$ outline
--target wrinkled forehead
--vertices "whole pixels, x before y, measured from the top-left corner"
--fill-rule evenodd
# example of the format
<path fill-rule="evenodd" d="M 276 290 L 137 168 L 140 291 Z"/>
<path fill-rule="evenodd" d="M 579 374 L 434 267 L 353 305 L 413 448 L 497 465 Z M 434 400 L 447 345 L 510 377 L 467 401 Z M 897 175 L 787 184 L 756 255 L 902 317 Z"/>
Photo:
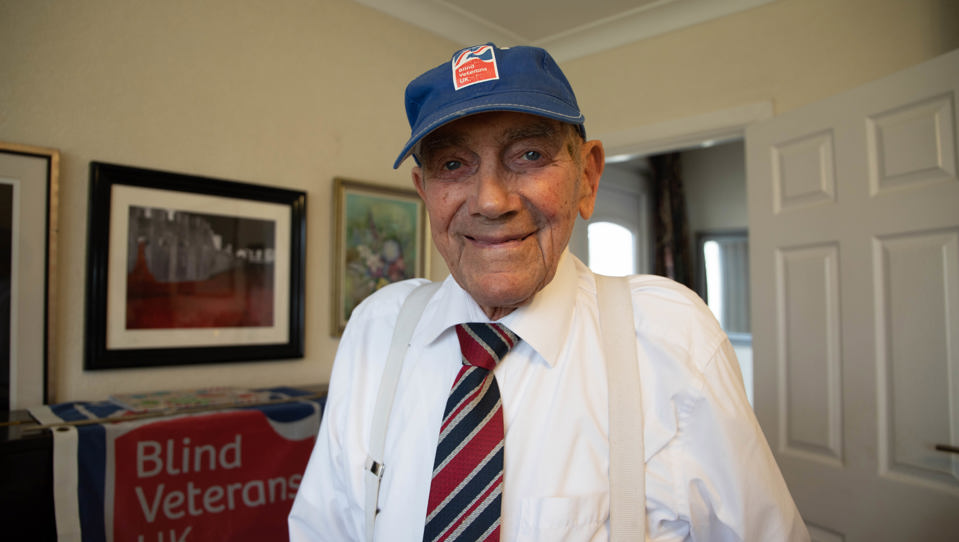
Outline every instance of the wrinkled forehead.
<path fill-rule="evenodd" d="M 573 128 L 567 129 L 565 124 L 556 120 L 529 114 L 512 112 L 491 112 L 468 116 L 451 122 L 438 128 L 423 138 L 416 147 L 414 154 L 422 157 L 438 150 L 455 146 L 469 146 L 491 142 L 498 145 L 507 145 L 519 141 L 532 139 L 549 140 L 562 142 Z"/>

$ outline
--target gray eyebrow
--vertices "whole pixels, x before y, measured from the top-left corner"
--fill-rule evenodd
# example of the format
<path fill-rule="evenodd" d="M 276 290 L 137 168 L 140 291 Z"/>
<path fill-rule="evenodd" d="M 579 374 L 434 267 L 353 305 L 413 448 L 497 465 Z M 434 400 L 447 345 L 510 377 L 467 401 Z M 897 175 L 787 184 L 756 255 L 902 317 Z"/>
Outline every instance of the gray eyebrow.
<path fill-rule="evenodd" d="M 518 128 L 507 131 L 501 141 L 505 143 L 526 139 L 549 138 L 556 136 L 558 132 L 558 121 L 551 122 L 544 119 L 544 122 L 538 122 Z"/>
<path fill-rule="evenodd" d="M 443 135 L 434 133 L 426 135 L 415 147 L 413 152 L 419 156 L 428 156 L 430 152 L 440 149 L 458 145 L 463 143 L 466 139 L 462 136 L 457 134 Z"/>

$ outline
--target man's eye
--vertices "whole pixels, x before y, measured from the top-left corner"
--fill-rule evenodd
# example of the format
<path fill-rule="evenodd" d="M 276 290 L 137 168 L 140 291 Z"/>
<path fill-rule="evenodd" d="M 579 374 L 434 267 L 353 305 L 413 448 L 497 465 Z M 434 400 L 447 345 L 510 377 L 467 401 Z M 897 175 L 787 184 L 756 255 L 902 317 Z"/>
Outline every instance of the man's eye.
<path fill-rule="evenodd" d="M 450 160 L 443 163 L 442 169 L 446 171 L 453 171 L 459 169 L 462 165 L 461 161 L 454 160 Z"/>
<path fill-rule="evenodd" d="M 525 152 L 522 156 L 525 160 L 532 161 L 536 161 L 542 158 L 542 154 L 537 151 L 531 150 Z"/>

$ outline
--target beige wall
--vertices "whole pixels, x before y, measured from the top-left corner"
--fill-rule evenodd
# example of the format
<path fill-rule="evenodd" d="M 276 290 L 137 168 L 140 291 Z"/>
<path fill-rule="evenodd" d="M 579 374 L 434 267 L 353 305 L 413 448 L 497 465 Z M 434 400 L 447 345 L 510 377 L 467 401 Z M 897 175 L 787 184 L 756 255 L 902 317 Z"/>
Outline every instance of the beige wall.
<path fill-rule="evenodd" d="M 396 151 L 408 133 L 402 108 L 402 89 L 410 76 L 449 58 L 453 44 L 347 0 L 142 1 L 94 0 L 79 2 L 0 0 L 0 140 L 58 148 L 62 153 L 55 379 L 57 400 L 97 399 L 113 393 L 212 385 L 259 386 L 327 381 L 337 341 L 329 336 L 330 197 L 332 178 L 339 176 L 408 186 L 408 173 L 389 169 Z M 308 192 L 307 342 L 305 360 L 152 369 L 84 372 L 82 356 L 88 174 L 91 159 L 300 189 Z M 951 0 L 782 0 L 756 9 L 568 63 L 566 67 L 595 135 L 762 101 L 772 101 L 777 112 L 789 110 L 959 47 L 959 18 L 944 11 Z"/>
<path fill-rule="evenodd" d="M 724 230 L 747 229 L 748 222 L 744 145 L 741 140 L 725 143 L 708 148 L 685 150 L 681 156 L 681 167 L 689 226 L 690 241 L 693 242 L 696 232 L 708 230 L 715 231 Z"/>
<path fill-rule="evenodd" d="M 959 3 L 954 0 L 779 0 L 760 7 L 563 64 L 587 119 L 587 130 L 597 136 L 770 100 L 777 114 L 857 86 L 959 47 Z"/>
<path fill-rule="evenodd" d="M 326 382 L 337 342 L 330 334 L 331 191 L 335 175 L 411 187 L 407 170 L 392 171 L 391 164 L 408 134 L 402 102 L 402 91 L 410 76 L 447 59 L 455 45 L 348 0 L 174 1 L 87 0 L 82 2 L 1 0 L 0 5 L 0 140 L 58 148 L 61 152 L 56 378 L 56 401 L 105 398 L 109 393 L 216 385 L 250 386 Z M 298 189 L 307 192 L 306 356 L 305 360 L 89 372 L 83 371 L 84 308 L 88 169 L 91 159 Z"/>

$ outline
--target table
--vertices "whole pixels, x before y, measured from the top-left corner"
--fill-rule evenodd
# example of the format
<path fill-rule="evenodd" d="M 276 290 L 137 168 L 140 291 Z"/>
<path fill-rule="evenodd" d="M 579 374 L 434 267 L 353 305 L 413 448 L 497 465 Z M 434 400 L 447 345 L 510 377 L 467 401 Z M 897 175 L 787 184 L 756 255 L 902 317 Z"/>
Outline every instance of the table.
<path fill-rule="evenodd" d="M 0 411 L 0 522 L 3 526 L 4 540 L 28 540 L 38 542 L 57 542 L 54 516 L 53 481 L 52 436 L 50 431 L 37 431 L 28 429 L 38 425 L 26 410 Z"/>

